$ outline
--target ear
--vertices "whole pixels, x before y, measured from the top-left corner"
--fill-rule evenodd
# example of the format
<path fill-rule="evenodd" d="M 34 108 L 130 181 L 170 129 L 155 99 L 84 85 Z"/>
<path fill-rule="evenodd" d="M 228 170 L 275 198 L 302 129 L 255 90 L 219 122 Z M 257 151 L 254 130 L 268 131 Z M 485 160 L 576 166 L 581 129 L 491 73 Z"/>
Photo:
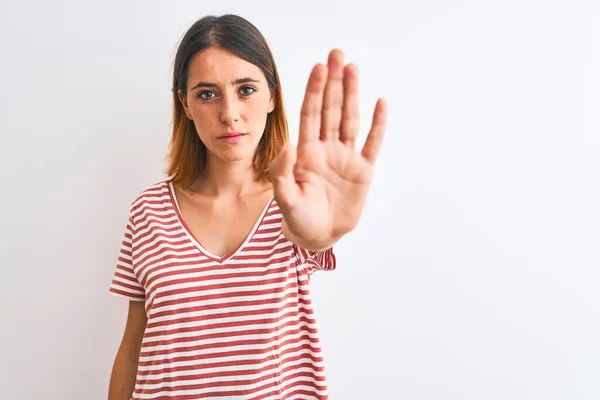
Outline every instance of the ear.
<path fill-rule="evenodd" d="M 190 120 L 193 120 L 192 115 L 190 111 L 188 106 L 187 99 L 182 95 L 181 90 L 177 90 L 177 93 L 179 100 L 181 103 L 187 116 Z"/>
<path fill-rule="evenodd" d="M 271 95 L 268 109 L 268 113 L 271 113 L 274 109 L 276 104 L 276 100 L 275 95 L 276 97 L 276 93 L 275 89 L 270 89 L 270 95 Z"/>

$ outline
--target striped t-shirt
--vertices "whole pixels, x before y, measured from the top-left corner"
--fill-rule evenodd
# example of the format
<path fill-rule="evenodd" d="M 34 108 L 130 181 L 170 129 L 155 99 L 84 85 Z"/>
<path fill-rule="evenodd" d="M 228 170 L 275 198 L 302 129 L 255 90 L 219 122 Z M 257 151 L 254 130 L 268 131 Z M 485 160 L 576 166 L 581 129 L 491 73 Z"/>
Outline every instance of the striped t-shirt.
<path fill-rule="evenodd" d="M 290 399 L 328 399 L 323 360 L 308 285 L 312 273 L 316 270 L 333 270 L 336 266 L 336 260 L 332 249 L 313 253 L 300 248 L 285 238 L 281 232 L 282 214 L 273 197 L 266 205 L 245 241 L 230 255 L 220 258 L 210 253 L 194 238 L 182 217 L 172 185 L 166 180 L 144 190 L 132 204 L 120 253 L 110 288 L 110 293 L 144 303 L 148 319 L 142 342 L 135 387 L 132 399 Z"/>

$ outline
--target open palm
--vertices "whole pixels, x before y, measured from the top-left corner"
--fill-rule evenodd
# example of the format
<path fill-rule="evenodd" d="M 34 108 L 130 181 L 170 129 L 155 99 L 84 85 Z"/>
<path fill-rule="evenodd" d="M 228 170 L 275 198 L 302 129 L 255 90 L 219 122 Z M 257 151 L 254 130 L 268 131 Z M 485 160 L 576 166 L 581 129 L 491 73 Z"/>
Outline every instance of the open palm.
<path fill-rule="evenodd" d="M 275 198 L 282 211 L 286 231 L 308 243 L 325 243 L 333 238 L 339 238 L 356 226 L 362 213 L 372 178 L 374 164 L 382 142 L 386 120 L 386 105 L 383 99 L 378 100 L 374 111 L 371 129 L 361 152 L 354 149 L 359 126 L 358 68 L 353 64 L 344 65 L 344 55 L 341 50 L 335 49 L 329 54 L 328 65 L 316 64 L 310 75 L 301 112 L 298 148 L 296 149 L 289 143 L 271 165 L 271 176 Z"/>

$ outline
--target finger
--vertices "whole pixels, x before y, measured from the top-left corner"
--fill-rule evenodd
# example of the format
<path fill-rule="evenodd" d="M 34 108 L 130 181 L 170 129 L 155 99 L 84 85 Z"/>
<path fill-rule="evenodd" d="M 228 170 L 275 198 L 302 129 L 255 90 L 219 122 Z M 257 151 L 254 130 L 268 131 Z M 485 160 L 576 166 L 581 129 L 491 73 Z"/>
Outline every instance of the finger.
<path fill-rule="evenodd" d="M 299 152 L 300 147 L 312 141 L 318 141 L 321 123 L 321 110 L 323 99 L 323 94 L 327 78 L 327 67 L 322 64 L 316 64 L 312 70 L 308 81 L 304 99 L 301 109 L 301 113 L 299 125 Z"/>
<path fill-rule="evenodd" d="M 344 62 L 344 53 L 339 49 L 335 49 L 330 52 L 328 60 L 328 77 L 324 95 L 322 112 L 321 131 L 320 138 L 323 140 L 338 140 L 340 128 L 344 93 L 343 88 Z"/>
<path fill-rule="evenodd" d="M 269 173 L 273 186 L 274 196 L 280 208 L 284 211 L 293 205 L 298 197 L 300 192 L 293 173 L 294 167 L 296 160 L 296 150 L 291 143 L 287 142 L 278 156 L 272 162 L 269 169 Z"/>
<path fill-rule="evenodd" d="M 382 98 L 378 99 L 378 100 L 374 111 L 372 125 L 364 145 L 361 153 L 364 158 L 373 164 L 376 159 L 382 143 L 387 117 L 387 102 Z"/>
<path fill-rule="evenodd" d="M 354 147 L 359 128 L 359 97 L 358 93 L 359 89 L 359 74 L 358 67 L 354 64 L 348 64 L 344 69 L 344 79 L 343 83 L 344 91 L 344 98 L 340 131 L 340 140 L 345 144 L 349 146 Z"/>

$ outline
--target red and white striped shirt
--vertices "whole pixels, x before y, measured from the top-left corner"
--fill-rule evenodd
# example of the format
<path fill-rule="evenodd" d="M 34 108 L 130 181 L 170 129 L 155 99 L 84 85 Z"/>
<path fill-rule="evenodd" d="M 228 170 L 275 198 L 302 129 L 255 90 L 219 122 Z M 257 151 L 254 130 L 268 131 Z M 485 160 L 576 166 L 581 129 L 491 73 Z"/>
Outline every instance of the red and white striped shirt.
<path fill-rule="evenodd" d="M 148 319 L 142 343 L 135 387 L 132 399 L 290 399 L 327 399 L 327 386 L 321 349 L 308 286 L 311 274 L 316 270 L 334 270 L 337 264 L 332 249 L 314 253 L 300 248 L 285 238 L 281 231 L 282 214 L 275 200 L 271 198 L 245 240 L 230 256 L 219 258 L 208 251 L 194 238 L 182 217 L 171 184 L 167 181 L 158 183 L 143 191 L 131 205 L 130 214 L 115 273 L 109 290 L 112 294 L 137 301 L 144 301 Z"/>

